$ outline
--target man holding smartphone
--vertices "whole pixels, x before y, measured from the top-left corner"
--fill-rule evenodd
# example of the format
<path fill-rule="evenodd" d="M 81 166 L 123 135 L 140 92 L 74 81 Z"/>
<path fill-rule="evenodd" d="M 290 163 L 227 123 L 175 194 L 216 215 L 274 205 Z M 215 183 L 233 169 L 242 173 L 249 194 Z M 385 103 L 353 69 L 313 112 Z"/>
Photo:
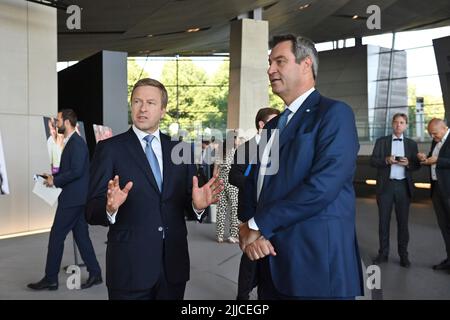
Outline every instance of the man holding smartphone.
<path fill-rule="evenodd" d="M 408 119 L 406 114 L 398 113 L 393 116 L 392 124 L 393 130 L 393 134 L 377 139 L 370 161 L 372 166 L 377 168 L 377 184 L 376 188 L 377 198 L 377 203 L 379 211 L 379 251 L 377 257 L 374 258 L 373 263 L 378 264 L 388 261 L 389 249 L 389 238 L 391 214 L 394 204 L 398 228 L 397 232 L 398 236 L 398 253 L 400 257 L 400 266 L 407 268 L 410 266 L 407 248 L 409 240 L 408 221 L 410 201 L 413 193 L 413 185 L 411 172 L 420 168 L 420 165 L 416 157 L 418 149 L 417 143 L 409 138 L 404 137 L 404 132 L 408 126 Z"/>

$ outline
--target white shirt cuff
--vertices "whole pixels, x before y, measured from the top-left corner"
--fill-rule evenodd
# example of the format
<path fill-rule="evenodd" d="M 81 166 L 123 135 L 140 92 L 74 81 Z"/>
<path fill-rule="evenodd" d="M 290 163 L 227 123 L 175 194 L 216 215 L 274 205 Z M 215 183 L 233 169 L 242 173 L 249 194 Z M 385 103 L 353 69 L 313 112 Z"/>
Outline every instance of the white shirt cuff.
<path fill-rule="evenodd" d="M 116 220 L 116 216 L 118 211 L 117 209 L 113 214 L 109 214 L 106 210 L 106 213 L 108 220 L 110 223 L 111 224 L 115 224 Z"/>
<path fill-rule="evenodd" d="M 251 218 L 248 222 L 248 227 L 253 230 L 259 231 L 259 228 L 256 223 L 254 219 L 255 218 Z"/>
<path fill-rule="evenodd" d="M 195 209 L 193 202 L 192 203 L 192 207 L 197 216 L 197 219 L 200 220 L 205 210 L 206 209 L 200 210 Z"/>

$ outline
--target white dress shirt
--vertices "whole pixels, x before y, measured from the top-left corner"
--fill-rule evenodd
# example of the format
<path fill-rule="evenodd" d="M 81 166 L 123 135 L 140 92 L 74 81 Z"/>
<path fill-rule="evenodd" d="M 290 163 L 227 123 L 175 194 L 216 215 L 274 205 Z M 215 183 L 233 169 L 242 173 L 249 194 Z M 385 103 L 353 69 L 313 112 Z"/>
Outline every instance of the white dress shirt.
<path fill-rule="evenodd" d="M 160 132 L 159 128 L 152 134 L 155 138 L 152 139 L 151 146 L 156 157 L 158 161 L 159 166 L 162 180 L 163 178 L 163 164 L 162 149 L 160 136 Z M 139 129 L 133 124 L 132 129 L 138 138 L 141 144 L 144 154 L 147 143 L 144 139 L 149 133 L 143 131 Z M 111 214 L 107 212 L 107 217 L 111 225 L 116 222 L 116 217 L 118 210 Z M 198 219 L 200 219 L 202 214 L 203 214 L 204 210 L 197 211 L 194 207 L 192 203 L 193 210 L 197 215 Z"/>
<path fill-rule="evenodd" d="M 445 142 L 449 134 L 450 130 L 449 128 L 446 133 L 439 143 L 436 144 L 432 152 L 432 156 L 438 157 L 439 155 L 440 150 L 442 146 Z M 436 168 L 436 164 L 432 164 L 434 165 L 431 165 L 431 177 L 433 181 L 437 181 Z"/>
<path fill-rule="evenodd" d="M 399 137 L 398 137 L 393 134 L 392 137 L 391 155 L 396 156 L 404 157 L 405 156 L 404 145 L 404 138 L 403 134 Z M 390 174 L 390 179 L 401 180 L 405 179 L 406 178 L 405 171 L 405 166 L 404 166 L 397 164 L 393 164 L 391 165 Z M 399 139 L 397 138 L 402 139 L 402 141 L 397 141 L 399 140 L 394 141 L 394 139 Z"/>
<path fill-rule="evenodd" d="M 258 174 L 257 185 L 257 200 L 259 200 L 260 193 L 264 182 L 264 178 L 266 174 L 267 166 L 269 158 L 270 151 L 273 143 L 273 140 L 276 135 L 272 134 L 264 150 L 261 160 L 261 164 L 260 169 Z M 288 117 L 286 124 L 286 127 L 294 115 L 300 108 L 304 102 L 308 97 L 315 89 L 314 86 L 300 96 L 295 100 L 288 106 L 285 105 L 285 109 L 287 108 L 292 112 Z M 249 228 L 255 230 L 260 230 L 255 222 L 254 218 L 251 218 L 248 222 Z"/>

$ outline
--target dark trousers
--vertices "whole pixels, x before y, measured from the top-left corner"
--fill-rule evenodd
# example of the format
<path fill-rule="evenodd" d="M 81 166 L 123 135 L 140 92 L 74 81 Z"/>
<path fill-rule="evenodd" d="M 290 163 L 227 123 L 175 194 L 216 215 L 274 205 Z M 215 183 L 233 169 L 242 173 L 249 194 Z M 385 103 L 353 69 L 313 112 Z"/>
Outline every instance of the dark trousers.
<path fill-rule="evenodd" d="M 407 257 L 408 253 L 407 248 L 409 240 L 408 219 L 409 215 L 410 197 L 408 190 L 407 179 L 402 180 L 389 180 L 386 184 L 382 194 L 377 194 L 377 201 L 379 212 L 379 254 L 385 256 L 389 256 L 389 243 L 390 227 L 391 213 L 394 206 L 395 208 L 396 217 L 397 223 L 398 253 L 401 257 Z"/>
<path fill-rule="evenodd" d="M 238 287 L 237 300 L 249 300 L 249 295 L 252 290 L 256 287 L 257 283 L 257 261 L 253 261 L 249 259 L 247 255 L 244 252 L 241 257 L 239 269 L 238 283 Z"/>
<path fill-rule="evenodd" d="M 257 269 L 258 275 L 258 299 L 261 300 L 354 300 L 356 297 L 309 297 L 289 296 L 281 294 L 274 286 L 270 270 L 268 256 L 259 260 Z"/>
<path fill-rule="evenodd" d="M 446 252 L 447 252 L 447 259 L 450 259 L 450 199 L 441 193 L 440 189 L 437 183 L 433 182 L 433 186 L 432 199 L 434 210 L 436 214 L 439 227 L 444 240 Z"/>
<path fill-rule="evenodd" d="M 137 291 L 111 290 L 113 289 L 108 288 L 108 295 L 110 300 L 183 300 L 186 286 L 186 282 L 175 284 L 169 283 L 165 275 L 164 266 L 161 266 L 161 273 L 159 278 L 155 285 L 147 290 Z"/>
<path fill-rule="evenodd" d="M 85 220 L 85 206 L 76 206 L 78 207 L 64 208 L 58 208 L 56 212 L 53 224 L 50 233 L 45 273 L 48 280 L 52 282 L 57 282 L 64 249 L 64 242 L 67 235 L 70 231 L 72 231 L 81 256 L 87 267 L 89 274 L 95 276 L 101 274 L 101 270 L 95 255 L 93 246 L 89 237 L 88 226 Z"/>

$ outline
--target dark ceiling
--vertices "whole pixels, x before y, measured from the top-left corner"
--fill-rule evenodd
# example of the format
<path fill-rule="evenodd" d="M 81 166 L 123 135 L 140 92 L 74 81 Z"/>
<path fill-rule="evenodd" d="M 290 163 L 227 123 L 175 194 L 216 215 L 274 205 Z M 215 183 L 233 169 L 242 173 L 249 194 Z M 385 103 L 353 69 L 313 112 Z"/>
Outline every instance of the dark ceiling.
<path fill-rule="evenodd" d="M 130 56 L 160 55 L 208 55 L 218 52 L 228 52 L 230 21 L 257 8 L 262 8 L 262 17 L 269 22 L 269 35 L 291 32 L 304 35 L 317 42 L 364 36 L 396 31 L 402 31 L 450 25 L 450 0 L 387 0 L 383 1 L 369 0 L 307 0 L 303 1 L 285 0 L 129 0 L 62 0 L 66 4 L 76 4 L 82 8 L 80 30 L 67 30 L 66 21 L 69 16 L 64 10 L 58 10 L 58 61 L 80 60 L 102 49 L 128 52 Z M 374 4 L 381 8 L 381 30 L 369 30 L 366 25 L 367 7 Z M 199 32 L 185 32 L 199 27 Z M 300 10 L 300 6 L 309 5 L 306 9 Z M 359 15 L 359 19 L 351 19 L 355 15 Z"/>

